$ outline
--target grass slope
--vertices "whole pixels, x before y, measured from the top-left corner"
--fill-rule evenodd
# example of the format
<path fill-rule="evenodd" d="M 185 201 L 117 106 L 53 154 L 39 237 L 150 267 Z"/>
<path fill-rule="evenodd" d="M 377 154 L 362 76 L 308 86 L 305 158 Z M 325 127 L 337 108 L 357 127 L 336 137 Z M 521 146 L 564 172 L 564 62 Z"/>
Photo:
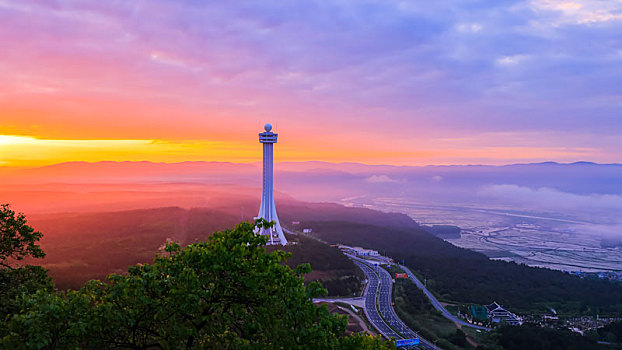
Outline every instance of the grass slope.
<path fill-rule="evenodd" d="M 327 290 L 329 296 L 346 296 L 351 297 L 360 294 L 364 275 L 362 271 L 336 247 L 332 247 L 325 243 L 300 235 L 288 235 L 287 239 L 291 242 L 296 242 L 297 244 L 284 247 L 273 248 L 269 246 L 269 249 L 281 249 L 292 253 L 292 256 L 285 263 L 292 268 L 302 263 L 309 263 L 312 269 L 311 273 L 304 278 L 307 280 L 315 280 L 320 281 Z"/>

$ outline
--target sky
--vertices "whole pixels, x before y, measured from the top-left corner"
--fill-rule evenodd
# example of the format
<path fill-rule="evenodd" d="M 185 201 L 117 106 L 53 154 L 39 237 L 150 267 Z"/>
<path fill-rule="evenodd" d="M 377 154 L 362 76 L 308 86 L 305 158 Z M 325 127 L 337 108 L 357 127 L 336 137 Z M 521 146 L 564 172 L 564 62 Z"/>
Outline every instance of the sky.
<path fill-rule="evenodd" d="M 388 0 L 248 1 L 108 1 L 0 0 L 0 166 L 33 167 L 67 161 L 134 160 L 173 162 L 192 160 L 250 162 L 262 157 L 257 135 L 269 121 L 280 136 L 275 152 L 276 161 L 352 161 L 370 164 L 424 165 L 429 164 L 502 164 L 545 161 L 621 162 L 622 151 L 622 0 L 529 1 L 469 0 L 401 1 Z"/>

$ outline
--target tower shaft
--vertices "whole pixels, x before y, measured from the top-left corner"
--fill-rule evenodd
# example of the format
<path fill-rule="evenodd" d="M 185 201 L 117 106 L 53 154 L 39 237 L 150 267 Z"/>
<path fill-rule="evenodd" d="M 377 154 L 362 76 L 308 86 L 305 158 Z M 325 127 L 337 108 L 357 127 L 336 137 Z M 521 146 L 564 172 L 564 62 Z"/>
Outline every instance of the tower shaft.
<path fill-rule="evenodd" d="M 271 125 L 266 123 L 265 132 L 259 134 L 259 142 L 263 144 L 263 169 L 262 198 L 258 217 L 263 218 L 269 222 L 274 222 L 274 226 L 270 228 L 263 228 L 258 232 L 263 235 L 268 235 L 268 245 L 274 245 L 278 244 L 285 245 L 287 241 L 283 233 L 276 211 L 273 189 L 273 144 L 277 142 L 278 134 L 271 132 Z"/>

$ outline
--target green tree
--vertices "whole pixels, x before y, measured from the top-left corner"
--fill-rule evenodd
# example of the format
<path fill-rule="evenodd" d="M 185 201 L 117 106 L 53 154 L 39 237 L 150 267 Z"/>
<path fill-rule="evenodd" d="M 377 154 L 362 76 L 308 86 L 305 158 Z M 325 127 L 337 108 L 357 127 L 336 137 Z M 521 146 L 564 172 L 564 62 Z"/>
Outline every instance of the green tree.
<path fill-rule="evenodd" d="M 13 268 L 8 260 L 21 260 L 28 256 L 36 258 L 42 258 L 46 256 L 41 248 L 36 244 L 42 236 L 42 233 L 35 230 L 27 224 L 27 220 L 22 212 L 17 214 L 11 209 L 9 204 L 2 204 L 0 207 L 0 266 L 4 268 Z"/>
<path fill-rule="evenodd" d="M 0 321 L 4 321 L 13 313 L 19 310 L 17 298 L 23 294 L 31 294 L 40 289 L 52 290 L 52 283 L 45 269 L 37 266 L 20 266 L 14 263 L 29 256 L 35 258 L 42 258 L 46 255 L 36 243 L 43 235 L 27 225 L 27 221 L 23 213 L 16 214 L 8 204 L 1 204 L 0 209 Z M 2 336 L 4 322 L 0 322 L 0 336 Z"/>
<path fill-rule="evenodd" d="M 243 222 L 234 229 L 216 233 L 206 242 L 196 243 L 183 248 L 174 243 L 167 246 L 164 254 L 155 258 L 153 263 L 133 266 L 126 275 L 109 275 L 110 284 L 92 280 L 79 290 L 58 294 L 41 291 L 23 298 L 23 312 L 12 317 L 8 323 L 9 333 L 0 344 L 8 348 L 55 349 L 75 348 L 188 349 L 384 349 L 393 345 L 378 338 L 361 335 L 344 337 L 346 319 L 337 315 L 331 315 L 326 307 L 316 307 L 311 299 L 326 292 L 318 283 L 304 284 L 304 274 L 310 272 L 309 264 L 303 264 L 292 270 L 281 262 L 289 255 L 283 251 L 265 252 L 266 237 L 253 234 L 255 225 Z M 266 225 L 266 221 L 258 221 L 256 225 Z"/>
<path fill-rule="evenodd" d="M 452 334 L 448 339 L 451 343 L 458 346 L 465 347 L 467 343 L 466 336 L 466 334 L 460 329 L 456 329 L 455 333 Z"/>
<path fill-rule="evenodd" d="M 597 335 L 600 336 L 601 340 L 608 342 L 617 343 L 622 343 L 622 321 L 615 321 L 603 327 L 597 329 Z"/>

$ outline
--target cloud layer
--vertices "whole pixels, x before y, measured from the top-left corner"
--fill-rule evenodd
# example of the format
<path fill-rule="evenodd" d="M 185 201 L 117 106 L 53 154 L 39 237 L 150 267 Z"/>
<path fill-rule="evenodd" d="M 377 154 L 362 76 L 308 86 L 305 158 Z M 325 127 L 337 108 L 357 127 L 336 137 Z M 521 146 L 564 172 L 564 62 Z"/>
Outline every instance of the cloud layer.
<path fill-rule="evenodd" d="M 535 189 L 511 184 L 503 185 L 490 185 L 482 187 L 479 191 L 478 195 L 487 197 L 491 197 L 509 203 L 518 203 L 528 208 L 553 210 L 559 212 L 563 212 L 567 210 L 579 210 L 585 212 L 596 212 L 600 213 L 607 212 L 618 214 L 622 209 L 622 195 L 614 194 L 600 194 L 584 195 L 565 192 L 556 189 L 544 187 Z"/>
<path fill-rule="evenodd" d="M 34 136 L 53 139 L 142 139 L 256 142 L 253 136 L 265 121 L 274 121 L 284 135 L 290 135 L 290 146 L 303 160 L 319 134 L 327 149 L 339 149 L 345 160 L 401 163 L 502 162 L 551 159 L 565 161 L 586 159 L 607 162 L 621 159 L 622 105 L 622 39 L 622 1 L 451 1 L 415 2 L 391 0 L 206 2 L 202 1 L 0 1 L 1 32 L 0 91 L 1 134 Z"/>

